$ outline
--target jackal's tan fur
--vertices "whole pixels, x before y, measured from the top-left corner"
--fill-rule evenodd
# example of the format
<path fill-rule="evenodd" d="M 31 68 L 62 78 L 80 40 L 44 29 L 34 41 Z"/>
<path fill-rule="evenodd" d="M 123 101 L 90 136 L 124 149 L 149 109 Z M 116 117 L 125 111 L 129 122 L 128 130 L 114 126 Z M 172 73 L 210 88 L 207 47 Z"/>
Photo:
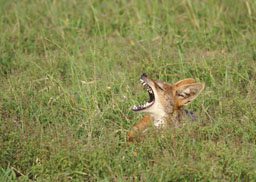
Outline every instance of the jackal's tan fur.
<path fill-rule="evenodd" d="M 166 82 L 156 81 L 146 76 L 146 74 L 142 74 L 141 79 L 140 79 L 143 85 L 146 86 L 149 93 L 150 99 L 146 104 L 139 106 L 134 106 L 133 109 L 136 112 L 142 112 L 147 113 L 133 128 L 132 130 L 128 132 L 129 141 L 133 142 L 136 134 L 147 129 L 150 125 L 154 124 L 156 128 L 165 127 L 171 125 L 179 126 L 180 121 L 190 112 L 184 110 L 183 108 L 190 103 L 201 93 L 204 88 L 204 84 L 196 83 L 194 79 L 190 78 L 182 80 L 174 84 L 170 84 Z"/>

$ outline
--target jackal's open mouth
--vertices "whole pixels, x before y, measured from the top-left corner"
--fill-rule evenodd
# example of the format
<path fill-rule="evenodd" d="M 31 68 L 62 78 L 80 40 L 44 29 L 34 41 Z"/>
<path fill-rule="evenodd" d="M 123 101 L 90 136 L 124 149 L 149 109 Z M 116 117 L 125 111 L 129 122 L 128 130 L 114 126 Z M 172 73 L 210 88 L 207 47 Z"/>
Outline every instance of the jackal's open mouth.
<path fill-rule="evenodd" d="M 135 104 L 133 107 L 133 111 L 140 111 L 148 108 L 154 104 L 155 100 L 155 98 L 153 90 L 143 79 L 140 79 L 140 80 L 142 84 L 142 85 L 146 87 L 149 95 L 149 101 L 142 105 L 136 106 Z"/>

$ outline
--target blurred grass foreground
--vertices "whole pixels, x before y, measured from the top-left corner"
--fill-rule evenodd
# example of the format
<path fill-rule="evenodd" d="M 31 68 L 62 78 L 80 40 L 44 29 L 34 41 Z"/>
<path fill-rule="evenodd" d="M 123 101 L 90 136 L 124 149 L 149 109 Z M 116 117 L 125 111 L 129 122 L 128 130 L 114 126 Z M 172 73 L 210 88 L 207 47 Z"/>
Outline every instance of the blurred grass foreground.
<path fill-rule="evenodd" d="M 0 157 L 0 181 L 189 181 L 256 181 L 256 50 L 256 1 L 252 0 L 157 0 L 116 0 L 110 1 L 94 0 L 34 0 L 12 1 L 0 0 Z M 142 143 L 126 145 L 126 132 L 144 115 L 132 113 L 131 107 L 135 104 L 143 103 L 148 97 L 139 83 L 139 77 L 143 71 L 155 79 L 172 83 L 182 79 L 191 77 L 206 84 L 205 90 L 188 108 L 197 112 L 200 122 L 192 124 L 186 123 L 180 128 L 164 133 L 156 133 L 156 137 L 150 137 Z"/>

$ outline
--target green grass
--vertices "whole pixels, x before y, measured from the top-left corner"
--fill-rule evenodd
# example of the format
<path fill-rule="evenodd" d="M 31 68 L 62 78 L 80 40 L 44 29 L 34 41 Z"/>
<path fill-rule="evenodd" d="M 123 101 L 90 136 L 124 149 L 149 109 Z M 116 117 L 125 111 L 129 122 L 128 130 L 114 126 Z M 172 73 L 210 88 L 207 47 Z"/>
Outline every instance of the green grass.
<path fill-rule="evenodd" d="M 208 0 L 139 1 L 135 0 L 95 1 L 56 0 L 14 1 L 0 0 L 0 158 L 0 181 L 175 181 L 256 181 L 256 175 L 256 45 L 256 3 L 252 0 Z M 197 112 L 200 122 L 192 124 L 187 123 L 180 128 L 153 132 L 145 142 L 126 145 L 126 133 L 143 115 L 132 113 L 131 106 L 145 101 L 146 95 L 139 83 L 139 77 L 143 71 L 153 78 L 172 83 L 185 78 L 192 77 L 206 85 L 205 90 L 188 108 Z M 132 155 L 136 151 L 138 156 Z"/>

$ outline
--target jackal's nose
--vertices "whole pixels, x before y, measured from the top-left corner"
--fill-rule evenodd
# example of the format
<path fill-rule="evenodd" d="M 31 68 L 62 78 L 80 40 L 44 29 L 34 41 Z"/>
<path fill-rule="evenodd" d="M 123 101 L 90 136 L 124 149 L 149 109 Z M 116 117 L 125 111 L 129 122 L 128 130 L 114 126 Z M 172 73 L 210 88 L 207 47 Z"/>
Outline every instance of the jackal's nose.
<path fill-rule="evenodd" d="M 141 76 L 141 78 L 146 77 L 147 77 L 147 74 L 145 73 L 144 72 Z"/>

